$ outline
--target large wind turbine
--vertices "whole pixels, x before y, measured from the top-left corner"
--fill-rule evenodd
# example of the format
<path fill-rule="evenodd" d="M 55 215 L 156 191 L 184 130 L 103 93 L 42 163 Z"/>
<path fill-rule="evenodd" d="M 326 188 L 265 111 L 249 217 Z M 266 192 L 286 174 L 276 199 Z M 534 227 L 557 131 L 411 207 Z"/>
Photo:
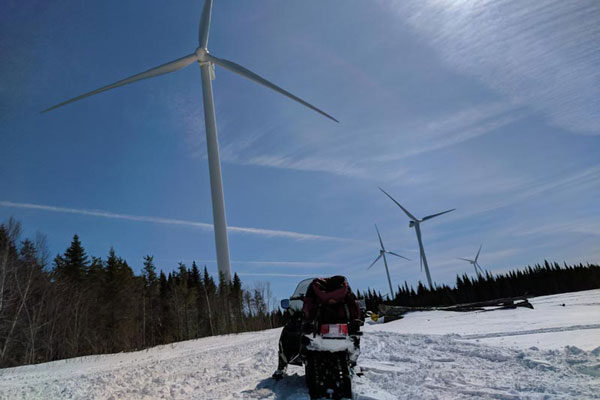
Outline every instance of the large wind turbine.
<path fill-rule="evenodd" d="M 466 261 L 473 265 L 477 276 L 479 276 L 483 274 L 483 270 L 481 267 L 478 262 L 478 258 L 480 254 L 482 246 L 482 244 L 481 244 L 479 249 L 474 260 L 463 258 L 458 258 L 458 259 Z"/>
<path fill-rule="evenodd" d="M 202 81 L 203 100 L 211 190 L 216 250 L 219 273 L 224 275 L 226 279 L 231 280 L 231 276 L 227 230 L 218 143 L 212 89 L 212 79 L 214 79 L 214 68 L 215 64 L 256 82 L 284 95 L 319 113 L 332 120 L 338 122 L 335 118 L 296 96 L 238 64 L 224 59 L 218 58 L 210 54 L 207 48 L 212 6 L 212 0 L 205 0 L 200 22 L 199 37 L 199 46 L 193 53 L 159 66 L 65 101 L 42 111 L 46 112 L 104 91 L 145 79 L 176 71 L 185 67 L 196 61 L 200 65 Z"/>
<path fill-rule="evenodd" d="M 383 244 L 381 236 L 376 224 L 375 225 L 381 248 L 378 256 L 367 269 L 369 269 L 381 258 L 383 258 L 389 286 L 390 290 L 390 298 L 393 299 L 394 297 L 394 293 L 389 272 L 386 256 L 386 253 L 408 260 L 410 260 L 403 256 L 390 251 L 386 250 Z"/>
<path fill-rule="evenodd" d="M 395 204 L 399 206 L 410 219 L 409 223 L 409 227 L 412 228 L 414 227 L 418 241 L 420 252 L 420 257 L 421 269 L 425 268 L 426 275 L 430 289 L 434 290 L 433 289 L 433 285 L 422 241 L 420 226 L 421 223 L 425 221 L 444 214 L 456 210 L 454 209 L 447 210 L 442 212 L 427 216 L 421 219 L 419 219 L 413 215 L 401 205 L 393 198 L 386 192 L 381 188 L 379 188 L 382 192 L 390 198 Z"/>

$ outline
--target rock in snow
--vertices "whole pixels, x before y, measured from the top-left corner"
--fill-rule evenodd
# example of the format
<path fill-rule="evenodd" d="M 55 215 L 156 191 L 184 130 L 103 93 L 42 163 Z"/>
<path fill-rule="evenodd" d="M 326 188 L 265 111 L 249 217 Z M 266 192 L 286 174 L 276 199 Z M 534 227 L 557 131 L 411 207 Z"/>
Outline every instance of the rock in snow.
<path fill-rule="evenodd" d="M 600 290 L 533 298 L 534 310 L 522 309 L 469 313 L 430 312 L 409 314 L 406 318 L 391 323 L 366 326 L 359 363 L 364 369 L 364 376 L 354 378 L 355 399 L 587 399 L 600 398 Z M 82 357 L 35 365 L 0 370 L 0 398 L 52 399 L 309 399 L 302 368 L 290 367 L 289 376 L 277 382 L 269 378 L 276 366 L 279 329 L 265 331 L 213 337 L 160 346 L 137 352 Z"/>

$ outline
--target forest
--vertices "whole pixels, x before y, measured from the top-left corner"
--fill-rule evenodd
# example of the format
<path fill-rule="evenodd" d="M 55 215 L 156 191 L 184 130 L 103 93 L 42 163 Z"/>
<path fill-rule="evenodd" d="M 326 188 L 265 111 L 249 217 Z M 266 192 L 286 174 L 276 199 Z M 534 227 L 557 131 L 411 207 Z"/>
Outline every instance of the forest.
<path fill-rule="evenodd" d="M 151 255 L 144 257 L 141 275 L 136 275 L 130 266 L 111 249 L 105 259 L 89 256 L 76 234 L 64 253 L 50 260 L 44 236 L 38 234 L 35 239 L 21 239 L 21 225 L 12 219 L 0 226 L 0 368 L 43 362 L 85 355 L 137 350 L 157 345 L 208 336 L 271 328 L 281 326 L 282 315 L 273 297 L 268 283 L 260 283 L 251 288 L 245 288 L 236 273 L 230 283 L 223 279 L 214 280 L 205 267 L 201 270 L 194 262 L 190 267 L 180 263 L 176 270 L 167 274 L 157 270 Z"/>
<path fill-rule="evenodd" d="M 11 218 L 7 223 L 0 225 L 0 368 L 43 362 L 86 355 L 138 350 L 162 344 L 214 335 L 266 329 L 282 326 L 284 316 L 275 301 L 268 283 L 259 283 L 251 288 L 244 286 L 237 273 L 230 282 L 222 278 L 215 280 L 204 267 L 200 269 L 194 262 L 190 267 L 180 263 L 173 272 L 157 271 L 152 255 L 145 256 L 139 276 L 112 248 L 105 259 L 88 255 L 76 234 L 65 252 L 50 259 L 44 236 L 39 234 L 33 239 L 21 239 L 21 224 Z M 455 286 L 436 285 L 432 291 L 419 282 L 416 290 L 407 283 L 397 287 L 395 295 L 391 300 L 370 289 L 356 295 L 365 299 L 368 310 L 377 310 L 379 304 L 415 307 L 451 305 L 524 295 L 537 296 L 600 288 L 600 265 L 561 265 L 546 261 L 542 264 L 497 274 L 488 272 L 475 278 L 466 275 L 457 276 Z"/>
<path fill-rule="evenodd" d="M 383 304 L 410 307 L 423 307 L 446 306 L 484 301 L 489 300 L 522 296 L 541 296 L 561 293 L 595 289 L 600 288 L 600 266 L 594 264 L 560 265 L 555 262 L 544 261 L 543 265 L 539 264 L 520 269 L 514 269 L 504 273 L 493 274 L 488 271 L 474 278 L 465 274 L 456 276 L 456 286 L 436 285 L 432 291 L 419 282 L 416 290 L 405 281 L 403 286 L 398 286 L 392 300 L 385 297 L 380 293 L 370 289 L 357 295 L 365 299 L 367 309 L 376 311 L 379 304 Z"/>

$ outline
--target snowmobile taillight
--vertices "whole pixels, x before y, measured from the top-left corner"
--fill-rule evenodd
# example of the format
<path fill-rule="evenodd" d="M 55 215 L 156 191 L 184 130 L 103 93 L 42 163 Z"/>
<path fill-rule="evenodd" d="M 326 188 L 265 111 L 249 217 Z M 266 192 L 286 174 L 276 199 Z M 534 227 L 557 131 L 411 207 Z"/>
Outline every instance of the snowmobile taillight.
<path fill-rule="evenodd" d="M 348 335 L 348 324 L 322 324 L 321 327 L 320 332 L 323 337 L 342 337 Z"/>

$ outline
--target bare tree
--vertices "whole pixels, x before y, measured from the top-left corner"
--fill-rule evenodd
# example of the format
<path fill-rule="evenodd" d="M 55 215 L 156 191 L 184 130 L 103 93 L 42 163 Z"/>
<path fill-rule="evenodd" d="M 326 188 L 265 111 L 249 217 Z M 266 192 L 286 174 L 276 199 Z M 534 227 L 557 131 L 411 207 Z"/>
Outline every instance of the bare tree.
<path fill-rule="evenodd" d="M 0 226 L 3 231 L 2 239 L 3 243 L 0 244 L 2 246 L 0 256 L 0 316 L 6 305 L 6 298 L 5 294 L 6 288 L 6 279 L 9 274 L 10 262 L 10 249 L 11 245 L 17 242 L 21 232 L 21 224 L 11 217 L 6 227 L 4 225 Z"/>

